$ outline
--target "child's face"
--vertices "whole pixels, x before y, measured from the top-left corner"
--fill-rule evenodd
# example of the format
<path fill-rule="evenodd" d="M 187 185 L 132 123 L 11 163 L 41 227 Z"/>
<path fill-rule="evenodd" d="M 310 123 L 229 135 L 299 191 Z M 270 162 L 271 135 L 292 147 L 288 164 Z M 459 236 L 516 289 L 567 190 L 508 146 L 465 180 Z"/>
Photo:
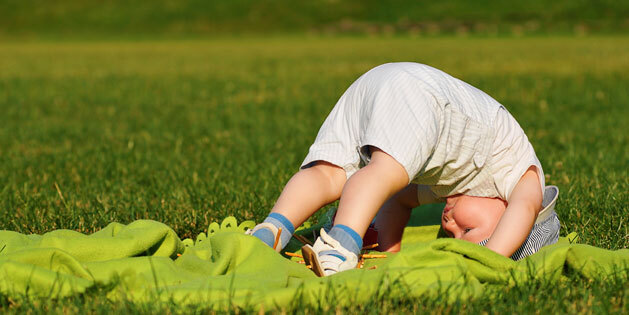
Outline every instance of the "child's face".
<path fill-rule="evenodd" d="M 506 202 L 498 198 L 475 197 L 463 195 L 447 196 L 445 207 L 442 216 L 442 227 L 449 236 L 452 237 L 478 243 L 490 237 L 506 208 Z"/>

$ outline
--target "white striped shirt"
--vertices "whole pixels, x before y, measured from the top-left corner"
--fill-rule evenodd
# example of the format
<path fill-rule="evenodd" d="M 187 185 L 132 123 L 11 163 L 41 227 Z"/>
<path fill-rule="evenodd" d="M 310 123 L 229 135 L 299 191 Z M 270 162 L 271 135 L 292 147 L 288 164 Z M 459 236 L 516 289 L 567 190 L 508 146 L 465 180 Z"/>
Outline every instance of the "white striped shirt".
<path fill-rule="evenodd" d="M 341 97 L 324 122 L 302 165 L 304 167 L 317 160 L 323 160 L 344 168 L 348 177 L 369 161 L 368 146 L 375 146 L 392 156 L 406 169 L 410 182 L 429 186 L 430 190 L 419 196 L 420 200 L 437 199 L 456 194 L 489 197 L 498 197 L 507 200 L 520 178 L 531 165 L 536 166 L 543 193 L 544 179 L 542 168 L 528 139 L 519 125 L 501 104 L 480 90 L 435 68 L 415 63 L 392 63 L 379 66 L 367 72 L 354 82 Z"/>

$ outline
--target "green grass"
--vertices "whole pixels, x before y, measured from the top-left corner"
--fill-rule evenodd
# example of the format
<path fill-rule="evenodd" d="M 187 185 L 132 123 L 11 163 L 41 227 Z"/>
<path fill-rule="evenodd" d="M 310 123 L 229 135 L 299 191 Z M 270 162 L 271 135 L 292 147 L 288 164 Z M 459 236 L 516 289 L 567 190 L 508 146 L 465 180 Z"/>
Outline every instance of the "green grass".
<path fill-rule="evenodd" d="M 163 0 L 119 0 L 97 1 L 67 0 L 48 1 L 40 0 L 5 0 L 0 3 L 0 36 L 55 37 L 74 37 L 89 38 L 106 36 L 114 38 L 127 37 L 167 37 L 298 32 L 380 34 L 403 33 L 420 34 L 467 33 L 496 34 L 590 33 L 625 33 L 628 29 L 629 4 L 625 1 L 601 0 L 556 0 L 551 2 L 544 0 L 514 1 L 486 0 L 469 1 L 455 0 L 440 2 L 428 0 L 398 0 L 388 1 L 366 0 L 319 0 L 301 1 L 279 0 L 242 0 L 220 1 L 192 0 L 181 1 Z"/>
<path fill-rule="evenodd" d="M 629 279 L 625 277 L 613 278 L 606 281 L 593 281 L 570 277 L 558 283 L 539 281 L 504 288 L 490 299 L 484 298 L 460 301 L 449 301 L 449 296 L 427 296 L 416 299 L 390 298 L 385 295 L 368 303 L 345 307 L 306 307 L 295 305 L 282 310 L 289 313 L 308 314 L 317 314 L 321 313 L 332 314 L 345 313 L 354 314 L 413 313 L 444 313 L 459 314 L 463 313 L 476 314 L 487 313 L 510 314 L 592 314 L 626 314 L 629 303 L 629 294 L 626 284 Z M 150 304 L 139 304 L 127 301 L 112 302 L 106 299 L 106 290 L 97 290 L 90 294 L 68 298 L 62 301 L 46 300 L 24 301 L 20 302 L 0 300 L 0 304 L 7 313 L 22 314 L 26 312 L 33 314 L 61 313 L 65 314 L 84 313 L 104 314 L 121 313 L 153 314 L 157 313 L 166 314 L 191 313 L 209 314 L 215 312 L 202 305 L 179 306 L 172 303 L 156 301 Z M 221 313 L 249 313 L 260 312 L 251 308 L 226 307 Z"/>
<path fill-rule="evenodd" d="M 609 249 L 628 248 L 629 230 L 627 222 L 629 149 L 626 127 L 629 122 L 629 37 L 492 39 L 437 38 L 425 39 L 395 38 L 315 38 L 278 37 L 235 40 L 115 42 L 3 42 L 0 49 L 0 228 L 26 233 L 43 233 L 60 227 L 90 233 L 113 221 L 126 223 L 136 219 L 154 219 L 170 225 L 183 239 L 204 231 L 210 223 L 229 215 L 262 221 L 289 177 L 297 170 L 323 119 L 349 84 L 369 68 L 388 61 L 416 61 L 438 67 L 482 89 L 507 106 L 526 131 L 544 167 L 548 184 L 558 185 L 561 191 L 557 209 L 563 224 L 562 234 L 577 231 L 581 242 Z M 373 308 L 404 311 L 501 312 L 520 309 L 533 312 L 540 308 L 565 312 L 597 312 L 627 310 L 627 279 L 612 279 L 605 284 L 574 278 L 556 286 L 541 285 L 507 289 L 499 300 L 442 305 L 439 299 L 379 302 Z M 137 312 L 176 311 L 174 305 L 110 305 L 99 291 L 62 302 L 48 301 L 14 302 L 0 298 L 5 310 L 37 312 L 40 308 L 62 312 L 80 309 L 96 312 L 133 310 Z"/>

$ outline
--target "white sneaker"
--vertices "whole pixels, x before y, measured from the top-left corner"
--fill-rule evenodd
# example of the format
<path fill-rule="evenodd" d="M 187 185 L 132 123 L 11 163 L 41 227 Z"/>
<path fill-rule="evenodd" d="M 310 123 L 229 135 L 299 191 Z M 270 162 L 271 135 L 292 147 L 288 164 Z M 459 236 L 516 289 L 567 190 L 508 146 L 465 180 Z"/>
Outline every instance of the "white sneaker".
<path fill-rule="evenodd" d="M 302 252 L 306 265 L 311 265 L 313 270 L 317 276 L 328 276 L 346 270 L 353 269 L 357 266 L 358 260 L 357 255 L 351 252 L 340 245 L 340 243 L 327 234 L 324 229 L 321 229 L 320 236 L 316 241 L 313 246 L 308 245 L 302 246 Z M 346 258 L 344 260 L 334 255 L 319 255 L 322 252 L 332 250 L 336 251 Z"/>
<path fill-rule="evenodd" d="M 279 230 L 276 226 L 272 224 L 267 222 L 264 222 L 257 225 L 252 229 L 248 230 L 244 233 L 248 235 L 252 235 L 258 230 L 264 228 L 269 229 L 273 234 L 275 241 L 276 239 L 275 245 L 273 248 L 276 252 L 280 252 L 282 250 L 283 246 L 281 239 L 281 237 L 278 237 Z"/>

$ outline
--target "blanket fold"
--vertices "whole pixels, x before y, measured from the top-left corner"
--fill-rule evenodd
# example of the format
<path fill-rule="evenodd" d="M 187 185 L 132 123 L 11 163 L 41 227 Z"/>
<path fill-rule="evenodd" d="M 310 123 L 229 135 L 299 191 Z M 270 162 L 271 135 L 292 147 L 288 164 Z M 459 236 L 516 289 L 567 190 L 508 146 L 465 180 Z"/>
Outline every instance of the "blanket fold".
<path fill-rule="evenodd" d="M 564 274 L 573 272 L 587 278 L 600 278 L 619 273 L 627 274 L 629 266 L 629 249 L 612 251 L 572 242 L 565 238 L 533 255 L 517 262 L 501 256 L 479 245 L 454 239 L 437 239 L 438 226 L 408 227 L 405 232 L 402 251 L 382 259 L 366 259 L 364 268 L 347 271 L 327 278 L 318 278 L 304 266 L 273 251 L 257 239 L 242 233 L 251 223 L 238 225 L 232 217 L 224 226 L 212 225 L 212 230 L 195 240 L 180 240 L 172 229 L 161 223 L 148 220 L 139 220 L 126 225 L 114 223 L 91 235 L 61 229 L 40 235 L 25 235 L 10 231 L 0 231 L 0 292 L 13 298 L 30 297 L 59 298 L 83 293 L 93 288 L 107 289 L 110 299 L 127 299 L 140 302 L 149 302 L 157 298 L 182 304 L 201 303 L 218 308 L 237 305 L 271 308 L 287 306 L 296 301 L 315 304 L 346 305 L 384 296 L 416 296 L 453 291 L 456 298 L 479 296 L 489 289 L 542 278 L 557 282 Z"/>

